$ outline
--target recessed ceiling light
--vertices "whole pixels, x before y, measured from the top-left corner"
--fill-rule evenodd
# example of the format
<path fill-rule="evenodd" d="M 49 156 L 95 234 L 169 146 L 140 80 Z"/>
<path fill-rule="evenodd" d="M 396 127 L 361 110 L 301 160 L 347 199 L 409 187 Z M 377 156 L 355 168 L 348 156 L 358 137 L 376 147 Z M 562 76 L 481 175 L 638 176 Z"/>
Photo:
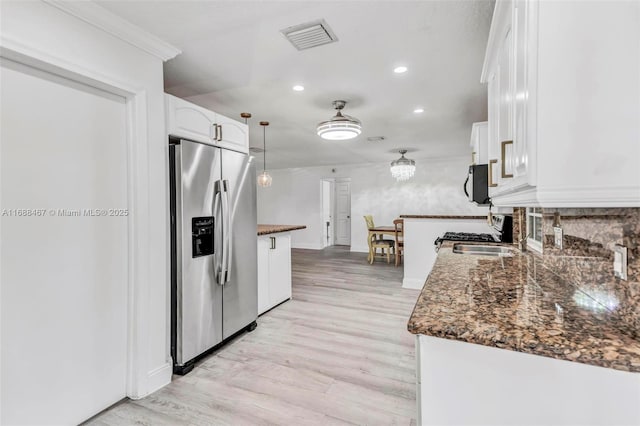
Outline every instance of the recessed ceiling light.
<path fill-rule="evenodd" d="M 302 91 L 304 90 L 304 86 L 300 85 L 296 85 L 291 88 L 295 91 Z"/>
<path fill-rule="evenodd" d="M 394 72 L 400 74 L 405 72 L 409 69 L 405 66 L 399 66 L 395 68 L 394 67 Z"/>
<path fill-rule="evenodd" d="M 423 113 L 424 111 L 425 110 L 421 107 L 417 107 L 413 112 L 417 114 L 419 113 Z"/>

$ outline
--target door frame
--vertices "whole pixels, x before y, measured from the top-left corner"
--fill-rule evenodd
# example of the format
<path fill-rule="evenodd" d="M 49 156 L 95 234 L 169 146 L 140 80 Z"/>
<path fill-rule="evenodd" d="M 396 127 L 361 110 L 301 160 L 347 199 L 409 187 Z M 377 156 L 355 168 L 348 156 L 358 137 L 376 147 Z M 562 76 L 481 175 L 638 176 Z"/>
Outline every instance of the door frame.
<path fill-rule="evenodd" d="M 147 115 L 147 93 L 144 89 L 102 74 L 96 69 L 89 69 L 33 47 L 24 45 L 15 41 L 2 38 L 0 46 L 0 58 L 11 61 L 110 93 L 126 98 L 126 126 L 127 178 L 127 198 L 129 213 L 127 220 L 128 247 L 127 312 L 127 353 L 126 396 L 137 400 L 171 381 L 171 364 L 170 360 L 152 372 L 148 372 L 148 346 L 146 340 L 150 326 L 149 315 L 150 305 L 148 295 L 151 290 L 150 271 L 152 267 L 148 253 L 152 250 L 151 235 L 147 218 L 151 212 L 149 208 L 151 188 L 149 180 L 149 141 Z"/>
<path fill-rule="evenodd" d="M 320 187 L 321 201 L 320 206 L 321 210 L 320 215 L 321 243 L 321 247 L 324 248 L 335 244 L 335 228 L 334 224 L 335 212 L 335 178 L 322 178 L 320 182 Z M 331 219 L 329 240 L 328 242 L 325 234 L 326 228 L 326 222 L 323 216 L 324 212 L 325 203 L 329 203 L 329 208 Z M 329 195 L 329 199 L 325 201 L 324 188 L 325 183 L 330 184 Z"/>

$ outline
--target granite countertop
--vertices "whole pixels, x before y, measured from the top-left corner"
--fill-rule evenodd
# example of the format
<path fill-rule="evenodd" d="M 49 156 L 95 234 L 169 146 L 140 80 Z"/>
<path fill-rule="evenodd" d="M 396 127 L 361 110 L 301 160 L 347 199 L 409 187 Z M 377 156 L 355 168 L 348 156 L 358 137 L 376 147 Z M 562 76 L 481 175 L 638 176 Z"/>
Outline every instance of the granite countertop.
<path fill-rule="evenodd" d="M 408 215 L 400 215 L 400 218 L 407 219 L 483 219 L 487 220 L 487 216 L 472 216 L 450 215 Z"/>
<path fill-rule="evenodd" d="M 640 372 L 640 340 L 635 329 L 622 319 L 620 313 L 588 296 L 573 283 L 564 280 L 543 265 L 542 257 L 536 254 L 519 252 L 513 257 L 499 257 L 456 254 L 452 252 L 453 242 L 445 242 L 441 247 L 435 264 L 421 292 L 408 323 L 408 331 L 414 333 L 478 344 L 631 372 Z M 620 300 L 620 306 L 626 301 Z"/>
<path fill-rule="evenodd" d="M 257 233 L 258 236 L 276 233 L 286 232 L 295 230 L 306 229 L 306 226 L 302 225 L 270 225 L 258 224 Z"/>

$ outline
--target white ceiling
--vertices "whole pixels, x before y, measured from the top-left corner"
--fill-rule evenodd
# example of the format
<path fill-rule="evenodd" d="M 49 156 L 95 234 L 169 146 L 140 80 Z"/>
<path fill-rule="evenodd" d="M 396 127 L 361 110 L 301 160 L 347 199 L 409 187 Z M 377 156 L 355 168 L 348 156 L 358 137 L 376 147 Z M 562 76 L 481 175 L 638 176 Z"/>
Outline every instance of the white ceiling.
<path fill-rule="evenodd" d="M 267 129 L 268 169 L 392 161 L 400 148 L 408 148 L 410 158 L 443 157 L 468 154 L 471 124 L 487 118 L 486 89 L 479 81 L 493 8 L 494 0 L 384 1 L 110 1 L 97 1 L 102 6 L 179 48 L 184 52 L 165 64 L 165 91 L 239 120 L 241 112 L 252 112 L 250 146 L 262 146 L 262 130 L 257 122 L 264 120 L 272 122 Z M 349 101 L 343 113 L 359 118 L 363 124 L 363 134 L 351 141 L 324 141 L 315 134 L 315 125 L 334 116 L 332 101 L 337 99 Z M 338 38 L 338 42 L 302 51 L 296 50 L 280 32 L 283 28 L 324 18 Z M 401 63 L 410 69 L 404 74 L 393 74 L 393 68 Z M 367 142 L 368 136 L 385 136 L 383 142 Z M 304 84 L 306 91 L 293 92 L 293 84 Z M 421 115 L 412 112 L 417 105 L 425 109 Z"/>

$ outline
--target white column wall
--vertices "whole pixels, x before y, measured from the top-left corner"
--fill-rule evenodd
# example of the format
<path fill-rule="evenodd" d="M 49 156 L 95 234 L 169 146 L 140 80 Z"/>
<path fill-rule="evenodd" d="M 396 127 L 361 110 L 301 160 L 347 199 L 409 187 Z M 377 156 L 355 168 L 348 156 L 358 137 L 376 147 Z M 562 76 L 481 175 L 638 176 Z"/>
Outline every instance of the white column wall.
<path fill-rule="evenodd" d="M 321 178 L 351 178 L 351 251 L 368 252 L 367 233 L 363 216 L 371 213 L 377 225 L 392 225 L 392 221 L 402 214 L 486 215 L 488 209 L 469 202 L 463 192 L 462 187 L 468 171 L 469 158 L 465 156 L 440 159 L 416 159 L 417 169 L 414 178 L 406 182 L 397 182 L 390 175 L 388 163 L 331 166 L 272 170 L 273 184 L 268 188 L 258 188 L 258 222 L 264 224 L 297 224 L 306 225 L 308 229 L 292 232 L 292 248 L 322 249 L 322 209 Z"/>
<path fill-rule="evenodd" d="M 137 265 L 147 278 L 145 298 L 145 309 L 142 313 L 147 332 L 142 336 L 145 352 L 137 364 L 145 369 L 130 396 L 141 397 L 169 382 L 171 378 L 171 369 L 169 353 L 169 307 L 168 303 L 169 277 L 168 194 L 167 163 L 168 159 L 164 120 L 163 83 L 162 60 L 112 35 L 45 2 L 33 1 L 3 1 L 0 25 L 2 45 L 20 46 L 21 50 L 38 52 L 71 69 L 93 75 L 104 76 L 105 80 L 119 82 L 145 95 L 146 103 L 141 113 L 145 114 L 147 123 L 146 140 L 135 139 L 137 143 L 147 143 L 146 174 L 149 188 L 138 188 L 134 198 L 146 201 L 139 206 L 149 212 L 146 223 L 139 224 L 148 230 L 148 240 L 142 241 L 135 254 L 142 263 Z M 84 160 L 79 153 L 70 153 L 67 160 L 70 164 Z"/>

